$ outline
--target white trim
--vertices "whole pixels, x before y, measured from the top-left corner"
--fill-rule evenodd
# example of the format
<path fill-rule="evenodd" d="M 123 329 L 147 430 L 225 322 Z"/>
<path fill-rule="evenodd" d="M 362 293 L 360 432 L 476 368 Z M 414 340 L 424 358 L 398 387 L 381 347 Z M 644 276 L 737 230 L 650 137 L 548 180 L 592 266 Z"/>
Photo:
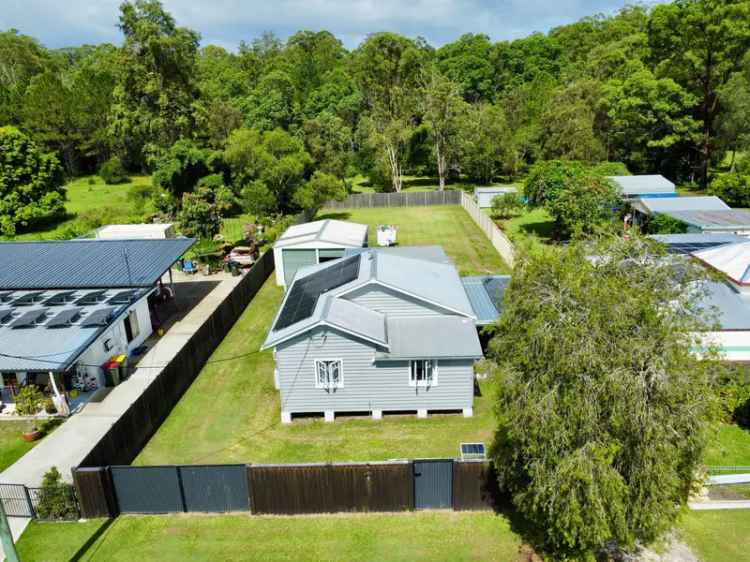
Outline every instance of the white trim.
<path fill-rule="evenodd" d="M 317 327 L 323 326 L 366 341 L 390 350 L 390 345 L 384 341 L 374 339 L 354 331 L 343 328 L 335 324 L 320 320 L 313 324 L 299 328 L 299 329 L 277 340 L 271 340 L 271 343 L 264 342 L 259 351 L 263 351 L 271 347 L 275 347 L 297 336 L 302 335 L 311 330 Z"/>
<path fill-rule="evenodd" d="M 408 361 L 408 381 L 410 387 L 432 387 L 438 385 L 438 359 L 413 359 Z M 417 381 L 413 379 L 412 364 L 418 361 L 430 361 L 432 365 L 432 374 L 431 381 Z"/>
<path fill-rule="evenodd" d="M 342 388 L 344 387 L 344 377 L 343 358 L 323 358 L 321 359 L 314 359 L 314 385 L 316 389 L 326 389 L 326 390 Z M 339 380 L 337 384 L 330 385 L 332 384 L 325 385 L 320 383 L 318 375 L 319 375 L 319 364 L 325 362 L 339 362 Z"/>

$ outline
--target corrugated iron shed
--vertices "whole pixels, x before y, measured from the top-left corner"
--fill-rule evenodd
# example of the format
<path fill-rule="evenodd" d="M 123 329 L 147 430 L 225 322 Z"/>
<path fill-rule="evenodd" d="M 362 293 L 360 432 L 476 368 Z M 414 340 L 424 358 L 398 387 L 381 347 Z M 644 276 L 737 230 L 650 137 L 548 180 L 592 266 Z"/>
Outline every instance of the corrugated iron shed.
<path fill-rule="evenodd" d="M 0 243 L 0 289 L 67 289 L 145 287 L 153 286 L 158 280 L 196 241 L 191 238 L 157 240 L 82 240 L 64 241 L 10 242 Z"/>

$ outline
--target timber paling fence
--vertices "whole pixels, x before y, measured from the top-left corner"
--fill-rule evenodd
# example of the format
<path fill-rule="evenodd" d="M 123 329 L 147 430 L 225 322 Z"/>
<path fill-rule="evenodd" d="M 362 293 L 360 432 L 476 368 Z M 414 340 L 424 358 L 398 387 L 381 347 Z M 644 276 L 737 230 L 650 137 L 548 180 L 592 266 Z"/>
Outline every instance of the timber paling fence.
<path fill-rule="evenodd" d="M 244 512 L 254 514 L 298 514 L 352 512 L 399 512 L 423 509 L 492 510 L 499 506 L 496 476 L 491 464 L 485 461 L 462 461 L 451 459 L 428 459 L 408 461 L 282 465 L 189 465 L 81 467 L 73 471 L 82 517 L 113 517 L 127 513 L 215 513 Z"/>

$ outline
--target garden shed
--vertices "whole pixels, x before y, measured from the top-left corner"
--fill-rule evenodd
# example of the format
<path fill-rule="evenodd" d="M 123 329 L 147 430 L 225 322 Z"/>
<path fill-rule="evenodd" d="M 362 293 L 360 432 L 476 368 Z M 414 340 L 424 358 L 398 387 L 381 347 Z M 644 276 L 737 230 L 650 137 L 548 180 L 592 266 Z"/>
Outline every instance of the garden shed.
<path fill-rule="evenodd" d="M 676 192 L 674 183 L 660 175 L 635 175 L 633 176 L 609 176 L 608 179 L 612 181 L 619 189 L 622 195 L 626 199 L 641 198 L 669 198 L 679 196 Z"/>
<path fill-rule="evenodd" d="M 518 193 L 517 187 L 510 185 L 505 186 L 500 186 L 478 187 L 475 188 L 474 193 L 475 198 L 480 208 L 491 208 L 493 199 L 497 196 L 509 193 Z"/>
<path fill-rule="evenodd" d="M 367 247 L 368 226 L 364 224 L 328 219 L 294 225 L 287 229 L 274 245 L 274 255 L 277 284 L 285 287 L 290 285 L 297 271 L 303 267 L 314 265 L 342 257 L 347 249 Z"/>

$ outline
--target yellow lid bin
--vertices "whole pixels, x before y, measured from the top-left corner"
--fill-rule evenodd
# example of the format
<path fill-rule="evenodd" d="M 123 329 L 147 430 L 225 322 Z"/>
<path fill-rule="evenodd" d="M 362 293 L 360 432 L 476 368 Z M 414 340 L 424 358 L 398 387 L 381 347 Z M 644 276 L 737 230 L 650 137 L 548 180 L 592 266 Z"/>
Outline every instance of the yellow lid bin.
<path fill-rule="evenodd" d="M 120 354 L 112 357 L 112 361 L 118 365 L 119 375 L 120 382 L 126 379 L 128 375 L 127 362 L 127 354 Z"/>

